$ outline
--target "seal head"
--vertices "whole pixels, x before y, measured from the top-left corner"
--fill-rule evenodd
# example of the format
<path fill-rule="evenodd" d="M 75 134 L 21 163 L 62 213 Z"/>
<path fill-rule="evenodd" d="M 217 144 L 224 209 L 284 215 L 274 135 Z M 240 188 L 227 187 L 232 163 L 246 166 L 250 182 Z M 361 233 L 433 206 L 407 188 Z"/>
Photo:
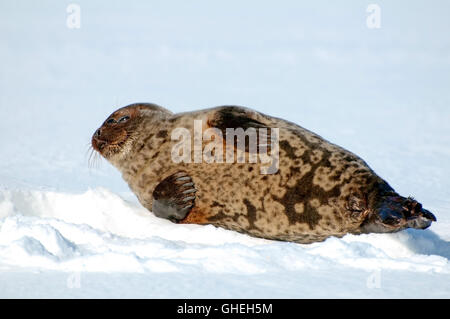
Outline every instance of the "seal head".
<path fill-rule="evenodd" d="M 136 103 L 121 108 L 112 113 L 95 132 L 91 139 L 91 143 L 94 150 L 98 152 L 106 159 L 111 162 L 124 157 L 129 153 L 136 138 L 136 132 L 144 121 L 151 119 L 157 119 L 159 113 L 170 113 L 169 111 L 155 104 L 147 103 Z"/>

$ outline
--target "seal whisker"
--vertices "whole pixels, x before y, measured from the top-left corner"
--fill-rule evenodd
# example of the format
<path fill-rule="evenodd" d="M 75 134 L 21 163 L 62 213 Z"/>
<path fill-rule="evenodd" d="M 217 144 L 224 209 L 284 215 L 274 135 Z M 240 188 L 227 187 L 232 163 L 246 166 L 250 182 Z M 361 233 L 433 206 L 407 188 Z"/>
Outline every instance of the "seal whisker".
<path fill-rule="evenodd" d="M 101 159 L 100 155 L 97 151 L 96 152 L 92 146 L 90 146 L 87 152 L 89 152 L 88 160 L 88 168 L 91 169 L 96 169 L 100 167 Z"/>

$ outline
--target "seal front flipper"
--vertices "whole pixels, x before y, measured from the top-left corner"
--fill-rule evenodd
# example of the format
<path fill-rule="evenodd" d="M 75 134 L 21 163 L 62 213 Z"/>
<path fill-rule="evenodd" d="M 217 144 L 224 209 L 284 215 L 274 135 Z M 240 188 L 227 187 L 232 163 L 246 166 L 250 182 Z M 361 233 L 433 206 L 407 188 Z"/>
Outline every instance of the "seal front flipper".
<path fill-rule="evenodd" d="M 194 206 L 196 197 L 195 195 L 196 189 L 191 177 L 185 171 L 181 171 L 167 177 L 156 186 L 153 192 L 153 197 L 152 212 L 158 217 L 164 218 L 176 223 L 177 222 L 185 218 Z"/>

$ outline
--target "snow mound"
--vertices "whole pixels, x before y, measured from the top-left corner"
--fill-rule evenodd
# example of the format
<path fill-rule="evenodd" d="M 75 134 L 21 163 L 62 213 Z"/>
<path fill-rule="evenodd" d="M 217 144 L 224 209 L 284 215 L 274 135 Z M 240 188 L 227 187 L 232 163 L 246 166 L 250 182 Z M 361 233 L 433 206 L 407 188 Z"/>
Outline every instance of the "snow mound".
<path fill-rule="evenodd" d="M 449 274 L 450 245 L 430 230 L 423 231 L 411 230 L 393 234 L 348 235 L 341 239 L 330 238 L 324 242 L 307 245 L 265 240 L 210 226 L 178 225 L 156 217 L 138 204 L 128 201 L 105 189 L 99 188 L 76 194 L 36 190 L 1 190 L 0 195 L 0 257 L 2 269 L 15 269 L 32 265 L 37 269 L 76 272 L 185 273 L 262 274 L 270 272 L 312 270 L 341 266 L 368 271 L 384 269 Z"/>

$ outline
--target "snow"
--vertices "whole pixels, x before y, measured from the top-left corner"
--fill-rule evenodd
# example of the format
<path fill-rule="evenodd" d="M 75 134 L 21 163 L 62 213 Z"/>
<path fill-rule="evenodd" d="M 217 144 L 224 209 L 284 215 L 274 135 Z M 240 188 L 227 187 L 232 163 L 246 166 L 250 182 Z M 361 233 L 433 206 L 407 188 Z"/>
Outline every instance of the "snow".
<path fill-rule="evenodd" d="M 0 298 L 44 297 L 247 298 L 335 297 L 362 298 L 450 298 L 450 125 L 450 23 L 446 15 L 448 2 L 403 1 L 381 2 L 382 29 L 371 30 L 366 27 L 366 4 L 351 0 L 342 5 L 320 1 L 309 4 L 287 1 L 274 8 L 269 2 L 227 2 L 227 7 L 202 0 L 192 4 L 179 1 L 170 4 L 142 2 L 121 3 L 77 1 L 81 9 L 81 29 L 72 30 L 65 27 L 66 5 L 56 1 L 0 3 L 0 91 L 0 146 Z M 438 221 L 425 231 L 409 230 L 393 234 L 350 235 L 308 245 L 264 240 L 210 226 L 176 225 L 154 216 L 140 205 L 116 170 L 103 160 L 88 166 L 88 146 L 91 134 L 110 113 L 118 107 L 137 101 L 154 102 L 178 112 L 225 104 L 245 105 L 269 114 L 289 119 L 358 154 L 402 195 L 412 195 L 437 216 Z"/>
<path fill-rule="evenodd" d="M 2 297 L 62 297 L 86 297 L 203 297 L 360 297 L 372 296 L 384 297 L 385 293 L 409 297 L 422 295 L 425 286 L 435 291 L 425 297 L 445 297 L 450 275 L 450 251 L 448 243 L 432 232 L 412 230 L 389 235 L 375 234 L 357 236 L 349 235 L 341 239 L 331 238 L 324 242 L 306 245 L 268 241 L 209 226 L 187 225 L 179 226 L 155 217 L 137 204 L 125 200 L 105 189 L 96 189 L 77 194 L 42 191 L 4 190 L 2 196 L 0 246 Z M 28 291 L 23 291 L 10 282 L 14 280 L 34 287 Z M 369 286 L 371 276 L 378 278 L 379 288 Z M 136 284 L 140 281 L 145 285 L 136 289 Z M 407 285 L 408 289 L 401 289 L 398 284 Z M 406 282 L 399 282 L 398 276 L 403 277 Z"/>

